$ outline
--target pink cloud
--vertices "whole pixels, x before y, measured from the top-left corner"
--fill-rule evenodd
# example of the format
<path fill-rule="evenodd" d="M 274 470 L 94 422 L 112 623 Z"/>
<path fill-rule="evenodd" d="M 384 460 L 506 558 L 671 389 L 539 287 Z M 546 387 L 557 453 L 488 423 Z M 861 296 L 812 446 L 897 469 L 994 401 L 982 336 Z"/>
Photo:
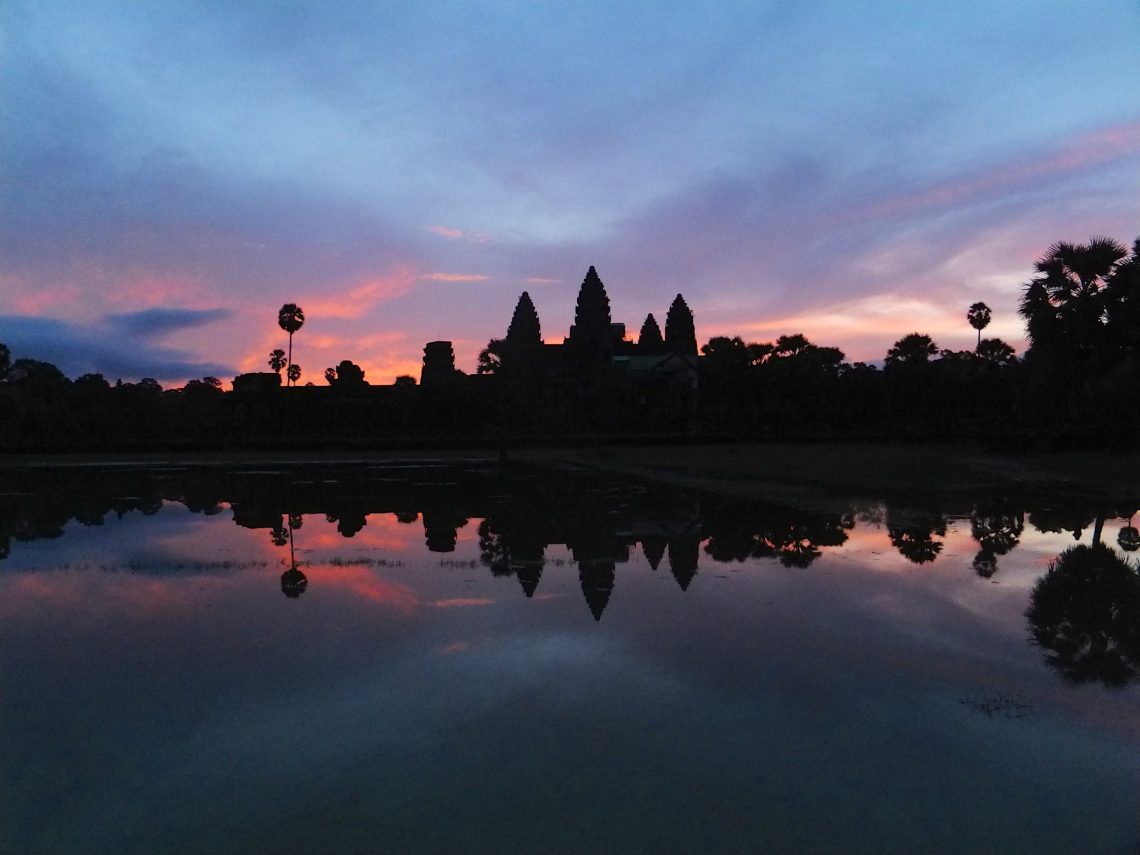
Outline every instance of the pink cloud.
<path fill-rule="evenodd" d="M 486 281 L 490 279 L 488 275 L 437 272 L 435 273 L 423 274 L 417 278 L 421 280 L 445 282 L 477 282 Z"/>
<path fill-rule="evenodd" d="M 423 526 L 403 524 L 392 514 L 367 514 L 365 528 L 355 534 L 350 540 L 346 539 L 335 530 L 335 525 L 321 520 L 306 521 L 305 528 L 295 533 L 297 545 L 308 555 L 317 550 L 326 549 L 335 552 L 350 545 L 355 549 L 368 549 L 396 555 L 414 552 L 423 544 Z"/>
<path fill-rule="evenodd" d="M 475 243 L 485 243 L 487 240 L 487 235 L 481 232 L 466 232 L 462 230 L 440 225 L 433 225 L 425 228 L 426 231 L 451 240 L 463 240 Z"/>
<path fill-rule="evenodd" d="M 462 239 L 464 236 L 464 232 L 458 229 L 454 229 L 439 225 L 426 226 L 426 230 L 440 236 L 451 239 Z"/>
<path fill-rule="evenodd" d="M 411 615 L 421 603 L 411 587 L 404 584 L 391 582 L 378 577 L 372 569 L 366 567 L 354 565 L 304 564 L 303 569 L 311 585 L 318 584 L 322 587 L 335 587 L 343 589 L 378 604 L 388 606 L 405 615 Z"/>
<path fill-rule="evenodd" d="M 495 604 L 495 600 L 488 598 L 451 598 L 431 601 L 425 604 L 437 608 L 452 608 L 475 607 Z"/>
<path fill-rule="evenodd" d="M 402 267 L 384 276 L 362 282 L 333 298 L 323 294 L 310 296 L 300 295 L 292 301 L 297 303 L 312 317 L 350 319 L 359 318 L 378 303 L 398 297 L 408 292 L 413 286 L 417 278 L 409 267 Z"/>
<path fill-rule="evenodd" d="M 997 193 L 1028 184 L 1039 184 L 1043 180 L 1062 177 L 1093 167 L 1140 155 L 1140 121 L 1108 128 L 1082 136 L 1055 150 L 1001 165 L 973 175 L 964 176 L 911 193 L 897 196 L 850 214 L 861 219 L 897 216 L 935 208 L 951 206 L 989 197 Z"/>

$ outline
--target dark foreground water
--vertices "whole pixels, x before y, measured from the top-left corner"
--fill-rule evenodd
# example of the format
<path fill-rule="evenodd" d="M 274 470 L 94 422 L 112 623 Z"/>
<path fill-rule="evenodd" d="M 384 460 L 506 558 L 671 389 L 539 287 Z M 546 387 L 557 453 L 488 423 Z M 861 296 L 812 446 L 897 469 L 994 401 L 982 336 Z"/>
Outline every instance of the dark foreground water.
<path fill-rule="evenodd" d="M 1039 496 L 929 497 L 917 503 L 837 498 L 829 511 L 807 511 L 612 480 L 576 471 L 471 467 L 78 470 L 0 474 L 0 848 L 9 853 L 272 853 L 1135 852 L 1140 844 L 1140 597 L 1135 571 L 1121 561 L 1134 543 L 1128 508 L 1090 507 Z"/>

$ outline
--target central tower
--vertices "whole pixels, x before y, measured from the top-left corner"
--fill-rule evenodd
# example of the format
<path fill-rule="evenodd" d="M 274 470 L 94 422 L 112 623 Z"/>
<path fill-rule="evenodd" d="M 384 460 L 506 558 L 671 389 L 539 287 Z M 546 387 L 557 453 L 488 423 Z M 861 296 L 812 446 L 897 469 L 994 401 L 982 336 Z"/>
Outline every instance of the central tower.
<path fill-rule="evenodd" d="M 575 322 L 571 327 L 567 343 L 584 358 L 598 358 L 607 361 L 612 355 L 610 303 L 603 284 L 594 267 L 590 266 L 579 292 L 576 305 Z"/>

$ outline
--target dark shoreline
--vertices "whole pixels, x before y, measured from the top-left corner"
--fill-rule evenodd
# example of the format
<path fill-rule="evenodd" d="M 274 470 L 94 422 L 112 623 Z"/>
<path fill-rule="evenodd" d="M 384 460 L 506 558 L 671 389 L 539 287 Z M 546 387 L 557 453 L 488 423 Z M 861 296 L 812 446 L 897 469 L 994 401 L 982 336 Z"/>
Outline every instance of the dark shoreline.
<path fill-rule="evenodd" d="M 682 485 L 714 493 L 815 502 L 837 492 L 884 498 L 939 493 L 1008 491 L 1084 498 L 1100 502 L 1121 503 L 1132 501 L 1140 488 L 1140 453 L 1096 450 L 1022 454 L 1000 453 L 970 445 L 827 442 L 795 443 L 711 443 L 593 444 L 581 443 L 509 448 L 506 462 L 545 465 L 571 464 L 643 479 Z M 392 449 L 160 451 L 111 453 L 9 454 L 0 456 L 0 473 L 31 469 L 92 468 L 221 467 L 268 465 L 302 468 L 325 465 L 346 466 L 356 463 L 455 464 L 499 465 L 500 455 L 496 445 L 428 445 Z"/>

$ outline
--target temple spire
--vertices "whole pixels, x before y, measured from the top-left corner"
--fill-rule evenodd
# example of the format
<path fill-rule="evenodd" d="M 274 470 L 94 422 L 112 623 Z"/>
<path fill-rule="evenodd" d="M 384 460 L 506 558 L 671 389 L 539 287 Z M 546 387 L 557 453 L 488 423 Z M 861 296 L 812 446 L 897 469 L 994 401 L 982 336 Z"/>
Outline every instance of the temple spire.
<path fill-rule="evenodd" d="M 677 295 L 667 313 L 664 339 L 667 350 L 683 355 L 697 355 L 697 346 L 693 315 L 681 294 Z"/>
<path fill-rule="evenodd" d="M 638 339 L 638 350 L 647 354 L 661 353 L 664 349 L 664 340 L 659 325 L 651 312 L 646 318 L 641 328 Z"/>
<path fill-rule="evenodd" d="M 505 340 L 522 345 L 536 345 L 541 343 L 541 330 L 539 318 L 534 305 L 528 293 L 524 291 L 521 295 L 515 308 L 506 336 Z"/>
<path fill-rule="evenodd" d="M 585 353 L 593 351 L 603 355 L 609 352 L 611 332 L 610 303 L 603 284 L 594 267 L 590 266 L 579 292 L 577 300 L 574 323 L 570 331 L 569 342 Z"/>

